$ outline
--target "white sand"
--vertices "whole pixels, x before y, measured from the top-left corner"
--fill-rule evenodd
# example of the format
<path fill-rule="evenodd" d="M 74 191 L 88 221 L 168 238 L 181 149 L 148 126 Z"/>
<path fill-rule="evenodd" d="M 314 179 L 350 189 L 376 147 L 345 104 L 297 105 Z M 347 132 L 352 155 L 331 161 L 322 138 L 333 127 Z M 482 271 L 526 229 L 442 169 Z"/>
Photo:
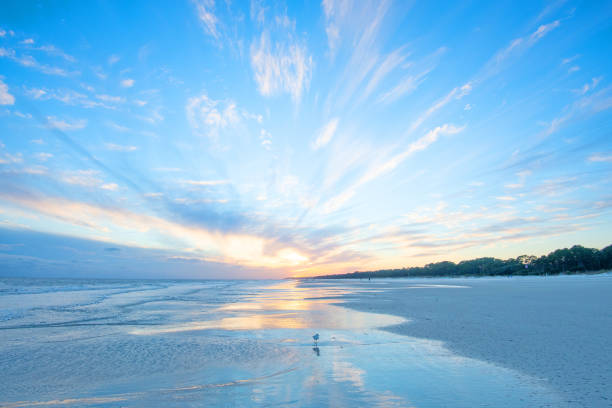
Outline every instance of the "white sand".
<path fill-rule="evenodd" d="M 444 341 L 449 349 L 459 354 L 497 364 L 547 381 L 552 387 L 561 392 L 572 405 L 586 407 L 612 407 L 612 274 L 601 275 L 546 277 L 459 279 L 393 279 L 366 281 L 341 281 L 349 285 L 370 286 L 382 289 L 381 293 L 349 296 L 351 302 L 343 304 L 358 310 L 399 315 L 413 320 L 409 323 L 387 328 L 393 332 L 411 336 Z M 411 288 L 415 283 L 465 285 L 470 288 Z"/>

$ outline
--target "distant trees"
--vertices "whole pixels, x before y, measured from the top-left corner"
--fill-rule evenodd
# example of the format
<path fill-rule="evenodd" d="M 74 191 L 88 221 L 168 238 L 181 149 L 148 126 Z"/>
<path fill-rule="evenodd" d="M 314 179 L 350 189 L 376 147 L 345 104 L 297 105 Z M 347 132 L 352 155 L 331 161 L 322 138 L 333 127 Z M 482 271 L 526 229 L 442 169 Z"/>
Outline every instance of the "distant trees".
<path fill-rule="evenodd" d="M 357 278 L 380 277 L 441 277 L 464 276 L 497 276 L 567 274 L 608 270 L 612 269 L 612 244 L 600 250 L 593 248 L 586 248 L 580 245 L 575 245 L 570 248 L 558 249 L 546 255 L 539 257 L 531 255 L 523 255 L 505 260 L 490 257 L 486 257 L 463 261 L 456 263 L 446 261 L 428 264 L 422 267 L 410 267 L 398 269 L 392 269 L 320 276 L 316 278 Z"/>

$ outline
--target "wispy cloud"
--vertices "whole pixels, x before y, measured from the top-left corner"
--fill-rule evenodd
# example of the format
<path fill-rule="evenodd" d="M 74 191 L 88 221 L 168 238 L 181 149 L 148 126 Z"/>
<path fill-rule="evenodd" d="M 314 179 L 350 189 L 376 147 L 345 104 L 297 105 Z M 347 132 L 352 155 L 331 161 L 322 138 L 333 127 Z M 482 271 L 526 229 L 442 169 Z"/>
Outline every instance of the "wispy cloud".
<path fill-rule="evenodd" d="M 7 85 L 3 82 L 1 76 L 0 79 L 0 105 L 13 105 L 15 101 L 15 99 L 13 95 L 9 93 L 9 89 Z"/>
<path fill-rule="evenodd" d="M 591 82 L 586 90 L 586 94 L 582 96 L 571 104 L 567 106 L 563 109 L 564 113 L 554 118 L 548 123 L 546 128 L 543 132 L 543 137 L 547 137 L 557 132 L 568 123 L 582 117 L 586 117 L 612 108 L 612 87 L 609 86 L 596 92 L 588 93 L 592 86 L 597 85 L 599 79 Z"/>
<path fill-rule="evenodd" d="M 537 43 L 549 33 L 561 25 L 560 20 L 556 20 L 550 23 L 541 25 L 534 31 L 531 34 L 513 39 L 510 44 L 500 50 L 487 62 L 483 68 L 472 81 L 475 85 L 483 82 L 501 71 L 507 61 L 524 53 Z"/>
<path fill-rule="evenodd" d="M 9 59 L 23 66 L 35 69 L 43 73 L 51 75 L 65 76 L 69 75 L 67 71 L 61 68 L 39 63 L 35 58 L 29 55 L 17 55 L 14 49 L 0 48 L 0 57 L 4 57 Z"/>
<path fill-rule="evenodd" d="M 339 120 L 338 118 L 334 118 L 327 123 L 319 132 L 317 137 L 313 144 L 313 149 L 316 150 L 327 145 L 333 137 L 336 131 L 338 124 Z"/>
<path fill-rule="evenodd" d="M 138 150 L 138 146 L 125 145 L 121 145 L 110 143 L 106 143 L 105 146 L 108 150 L 116 151 L 121 152 L 132 152 Z"/>
<path fill-rule="evenodd" d="M 87 108 L 104 107 L 102 108 L 113 109 L 115 104 L 123 101 L 123 99 L 106 95 L 96 95 L 96 100 L 92 99 L 85 94 L 68 89 L 29 88 L 26 88 L 25 94 L 36 100 L 57 100 L 67 105 L 76 106 L 81 106 Z"/>
<path fill-rule="evenodd" d="M 372 75 L 365 89 L 363 97 L 366 100 L 372 92 L 376 89 L 381 81 L 391 72 L 403 63 L 406 59 L 407 55 L 404 51 L 405 47 L 400 47 L 400 48 L 388 54 Z"/>
<path fill-rule="evenodd" d="M 118 185 L 115 183 L 107 183 L 100 186 L 101 189 L 111 191 L 117 191 L 118 189 Z"/>
<path fill-rule="evenodd" d="M 612 162 L 612 154 L 603 154 L 598 153 L 590 155 L 587 160 L 590 162 Z"/>
<path fill-rule="evenodd" d="M 236 104 L 230 100 L 216 100 L 209 98 L 205 93 L 200 96 L 189 98 L 186 105 L 186 112 L 187 118 L 192 128 L 196 133 L 216 139 L 222 130 L 236 126 L 242 119 Z"/>
<path fill-rule="evenodd" d="M 424 79 L 429 70 L 427 70 L 417 75 L 411 75 L 404 78 L 394 87 L 390 90 L 383 94 L 378 98 L 378 103 L 388 104 L 397 101 L 397 100 L 415 90 Z"/>
<path fill-rule="evenodd" d="M 336 88 L 329 93 L 327 104 L 336 109 L 341 109 L 355 97 L 355 93 L 362 88 L 364 83 L 380 62 L 379 47 L 380 33 L 391 6 L 391 2 L 387 0 L 377 2 L 364 3 L 364 7 L 359 13 L 347 15 L 345 18 L 351 22 L 354 38 L 351 38 L 352 42 L 350 57 L 345 66 L 341 76 L 342 80 L 337 83 Z M 372 92 L 375 86 L 390 70 L 400 56 L 394 56 L 391 52 L 391 58 L 378 74 L 378 79 L 374 79 L 370 92 Z M 334 2 L 333 11 L 345 6 Z"/>
<path fill-rule="evenodd" d="M 45 152 L 40 152 L 35 155 L 36 158 L 41 161 L 46 161 L 54 156 L 53 155 L 53 154 Z"/>
<path fill-rule="evenodd" d="M 99 186 L 103 182 L 100 178 L 100 172 L 95 170 L 77 170 L 73 171 L 64 171 L 60 174 L 59 179 L 63 182 L 69 184 L 76 185 L 84 187 L 95 187 Z"/>
<path fill-rule="evenodd" d="M 107 59 L 109 65 L 113 65 L 119 61 L 120 59 L 120 57 L 118 55 L 114 54 Z"/>
<path fill-rule="evenodd" d="M 550 23 L 541 25 L 538 28 L 538 29 L 529 36 L 528 43 L 531 45 L 538 41 L 551 31 L 560 26 L 560 22 L 561 21 L 557 20 Z"/>
<path fill-rule="evenodd" d="M 565 65 L 570 63 L 574 61 L 575 60 L 581 56 L 578 54 L 574 55 L 574 56 L 562 59 L 561 65 Z"/>
<path fill-rule="evenodd" d="M 469 82 L 461 86 L 453 88 L 448 94 L 436 102 L 431 106 L 416 119 L 412 123 L 409 129 L 410 134 L 417 129 L 421 124 L 436 112 L 445 106 L 452 101 L 461 99 L 472 91 L 472 84 Z"/>
<path fill-rule="evenodd" d="M 289 93 L 295 102 L 300 102 L 303 93 L 309 87 L 313 65 L 312 56 L 309 55 L 305 45 L 291 40 L 285 41 L 272 41 L 268 31 L 264 31 L 259 38 L 251 44 L 251 64 L 254 72 L 254 76 L 259 92 L 265 96 L 271 96 L 281 93 Z"/>
<path fill-rule="evenodd" d="M 603 78 L 601 75 L 600 77 L 592 78 L 593 79 L 589 82 L 585 84 L 579 89 L 573 90 L 573 92 L 580 95 L 584 95 L 589 92 L 595 89 L 599 83 L 600 83 Z"/>
<path fill-rule="evenodd" d="M 515 201 L 516 199 L 516 197 L 510 196 L 497 196 L 496 199 L 500 201 Z"/>
<path fill-rule="evenodd" d="M 118 132 L 128 132 L 130 129 L 128 127 L 120 125 L 116 123 L 111 121 L 107 121 L 106 124 L 108 127 Z"/>
<path fill-rule="evenodd" d="M 105 94 L 100 94 L 96 95 L 96 98 L 104 102 L 112 104 L 116 104 L 125 102 L 125 98 L 122 97 Z"/>
<path fill-rule="evenodd" d="M 133 87 L 134 83 L 135 83 L 134 79 L 127 78 L 120 81 L 120 85 L 125 88 L 129 88 Z"/>
<path fill-rule="evenodd" d="M 230 181 L 228 180 L 182 180 L 182 183 L 193 186 L 212 186 L 225 185 L 230 183 Z"/>
<path fill-rule="evenodd" d="M 365 184 L 370 182 L 394 170 L 409 157 L 415 153 L 426 149 L 438 140 L 440 136 L 456 134 L 465 129 L 465 126 L 459 127 L 449 124 L 436 127 L 428 132 L 423 136 L 410 144 L 405 150 L 381 161 L 372 166 L 363 174 L 359 180 L 347 189 L 339 194 L 333 197 L 324 204 L 323 209 L 326 214 L 337 210 L 345 203 L 355 195 L 358 188 Z"/>
<path fill-rule="evenodd" d="M 350 0 L 322 0 L 322 5 L 326 21 L 325 29 L 328 41 L 328 46 L 332 57 L 334 57 L 341 42 L 341 27 L 345 18 L 349 13 L 353 6 L 352 1 Z"/>
<path fill-rule="evenodd" d="M 525 183 L 525 179 L 532 173 L 530 170 L 524 170 L 517 173 L 516 172 L 516 176 L 519 178 L 518 182 L 505 184 L 505 188 L 512 189 L 516 189 L 523 188 Z"/>
<path fill-rule="evenodd" d="M 215 14 L 214 15 L 215 1 L 213 0 L 194 0 L 199 20 L 200 20 L 206 33 L 212 37 L 218 39 L 220 35 L 218 28 L 219 21 Z"/>
<path fill-rule="evenodd" d="M 84 129 L 87 125 L 87 119 L 82 119 L 70 121 L 62 119 L 58 119 L 57 117 L 51 116 L 47 116 L 47 126 L 50 128 L 57 129 L 63 131 L 74 131 Z"/>
<path fill-rule="evenodd" d="M 7 164 L 22 163 L 23 159 L 22 154 L 18 153 L 17 154 L 13 154 L 6 152 L 2 151 L 5 147 L 4 145 L 1 141 L 0 143 L 0 164 Z"/>
<path fill-rule="evenodd" d="M 76 58 L 66 53 L 61 49 L 53 45 L 42 45 L 44 46 L 36 47 L 32 48 L 32 49 L 45 52 L 45 53 L 49 55 L 63 58 L 66 61 L 71 63 L 75 63 L 76 62 Z"/>
<path fill-rule="evenodd" d="M 382 164 L 370 169 L 361 179 L 359 183 L 360 185 L 373 180 L 378 177 L 393 170 L 405 160 L 416 152 L 424 150 L 434 143 L 443 135 L 451 135 L 456 134 L 464 130 L 465 126 L 458 127 L 451 124 L 446 124 L 432 129 L 423 136 L 410 144 L 407 149 L 386 161 Z"/>

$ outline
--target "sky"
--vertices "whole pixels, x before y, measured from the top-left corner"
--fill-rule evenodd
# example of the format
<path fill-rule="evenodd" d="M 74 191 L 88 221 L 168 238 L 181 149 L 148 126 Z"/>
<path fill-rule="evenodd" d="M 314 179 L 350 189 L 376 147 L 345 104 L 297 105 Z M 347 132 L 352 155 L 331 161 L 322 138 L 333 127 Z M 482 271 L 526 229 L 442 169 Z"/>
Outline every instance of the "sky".
<path fill-rule="evenodd" d="M 540 255 L 577 244 L 599 249 L 612 243 L 612 7 L 611 1 L 371 1 L 334 0 L 290 2 L 199 0 L 189 1 L 4 1 L 0 15 L 0 276 L 223 278 L 275 278 L 414 266 L 445 260 L 458 261 L 485 256 L 507 258 L 525 254 Z"/>

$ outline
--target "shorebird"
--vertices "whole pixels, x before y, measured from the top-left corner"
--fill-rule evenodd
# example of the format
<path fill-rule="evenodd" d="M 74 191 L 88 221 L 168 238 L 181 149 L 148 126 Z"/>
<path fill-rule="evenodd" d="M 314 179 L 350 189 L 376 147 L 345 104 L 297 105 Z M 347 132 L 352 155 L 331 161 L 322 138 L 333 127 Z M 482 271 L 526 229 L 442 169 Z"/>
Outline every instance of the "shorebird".
<path fill-rule="evenodd" d="M 319 335 L 317 332 L 316 334 L 312 336 L 314 340 L 315 344 L 315 346 L 317 345 L 319 337 Z"/>

